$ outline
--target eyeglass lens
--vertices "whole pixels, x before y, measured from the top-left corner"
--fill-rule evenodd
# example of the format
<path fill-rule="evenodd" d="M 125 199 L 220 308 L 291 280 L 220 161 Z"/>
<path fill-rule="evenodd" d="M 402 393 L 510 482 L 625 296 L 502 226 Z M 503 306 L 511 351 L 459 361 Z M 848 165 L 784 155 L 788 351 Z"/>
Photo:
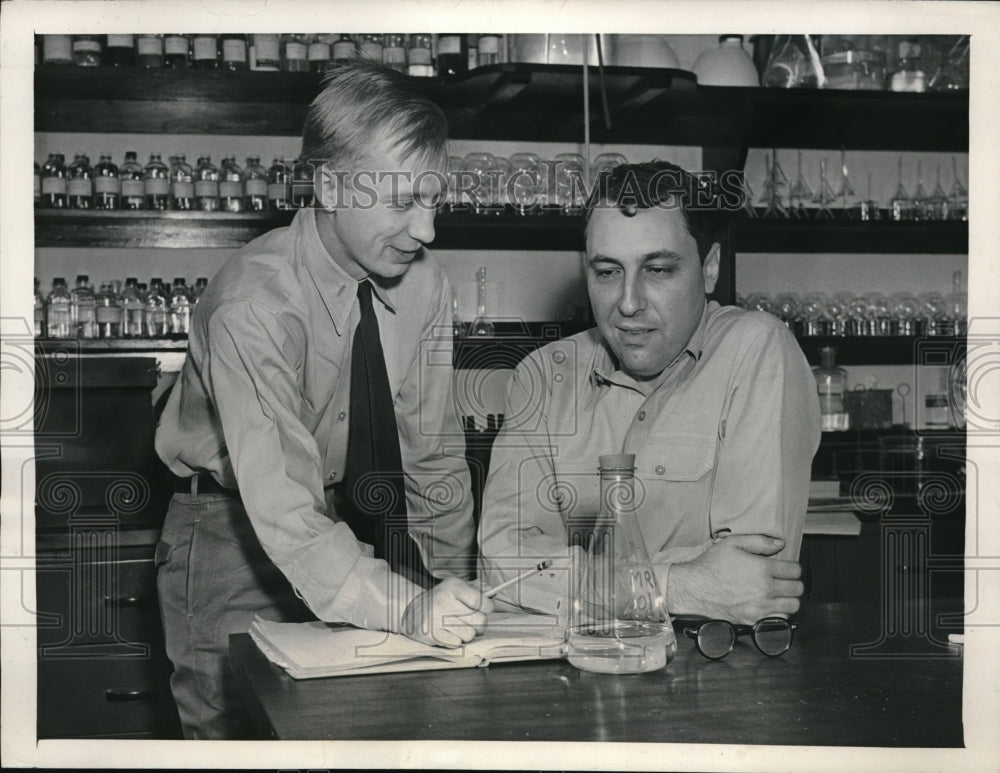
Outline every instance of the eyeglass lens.
<path fill-rule="evenodd" d="M 773 657 L 781 655 L 790 648 L 792 635 L 792 627 L 786 620 L 777 618 L 766 618 L 759 621 L 752 629 L 747 626 L 739 629 L 727 622 L 721 620 L 707 621 L 697 628 L 697 644 L 700 651 L 705 657 L 712 659 L 722 659 L 731 652 L 738 636 L 744 633 L 752 633 L 755 644 L 763 654 Z"/>
<path fill-rule="evenodd" d="M 698 630 L 697 643 L 702 654 L 706 657 L 713 659 L 718 659 L 726 656 L 733 648 L 736 638 L 736 632 L 732 625 L 724 621 L 708 621 L 700 626 Z"/>
<path fill-rule="evenodd" d="M 780 655 L 787 651 L 791 643 L 792 630 L 787 621 L 777 619 L 765 619 L 758 622 L 754 629 L 754 640 L 759 648 L 765 655 L 772 656 Z"/>

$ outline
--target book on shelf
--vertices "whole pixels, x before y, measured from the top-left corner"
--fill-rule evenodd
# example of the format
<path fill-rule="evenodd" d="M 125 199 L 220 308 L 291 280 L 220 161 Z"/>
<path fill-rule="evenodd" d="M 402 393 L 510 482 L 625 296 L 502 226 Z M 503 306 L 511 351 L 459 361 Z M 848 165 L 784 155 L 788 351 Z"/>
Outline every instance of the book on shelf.
<path fill-rule="evenodd" d="M 489 615 L 487 630 L 471 641 L 455 649 L 428 645 L 395 633 L 360 629 L 342 624 L 331 624 L 318 621 L 302 623 L 278 623 L 255 616 L 248 633 L 265 656 L 296 679 L 426 670 L 484 667 L 492 663 L 561 658 L 564 653 L 565 630 L 557 625 L 554 617 L 519 613 L 497 613 Z"/>

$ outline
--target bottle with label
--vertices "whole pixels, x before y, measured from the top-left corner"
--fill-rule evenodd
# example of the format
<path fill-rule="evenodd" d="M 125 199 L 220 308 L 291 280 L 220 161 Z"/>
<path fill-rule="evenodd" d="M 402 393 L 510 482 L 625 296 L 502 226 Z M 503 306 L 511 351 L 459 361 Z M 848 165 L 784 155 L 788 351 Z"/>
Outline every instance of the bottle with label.
<path fill-rule="evenodd" d="M 122 335 L 126 338 L 143 338 L 145 334 L 145 303 L 140 293 L 136 277 L 128 277 L 121 296 L 122 322 Z"/>
<path fill-rule="evenodd" d="M 329 67 L 332 54 L 332 35 L 324 33 L 309 36 L 308 43 L 307 55 L 310 71 L 320 73 L 325 72 Z"/>
<path fill-rule="evenodd" d="M 465 34 L 440 34 L 438 38 L 437 53 L 437 75 L 444 77 L 454 77 L 467 74 L 468 54 Z"/>
<path fill-rule="evenodd" d="M 194 35 L 192 44 L 193 56 L 193 68 L 201 70 L 211 70 L 218 69 L 219 65 L 218 44 L 218 37 L 213 34 L 198 33 Z"/>
<path fill-rule="evenodd" d="M 849 416 L 845 411 L 843 398 L 846 391 L 847 381 L 847 371 L 835 365 L 836 347 L 820 347 L 821 365 L 812 369 L 816 382 L 821 412 L 821 431 L 845 431 L 849 429 Z"/>
<path fill-rule="evenodd" d="M 922 63 L 920 43 L 915 40 L 903 40 L 898 43 L 898 63 L 896 68 L 889 77 L 890 90 L 896 92 L 924 92 L 926 88 L 926 78 Z"/>
<path fill-rule="evenodd" d="M 102 153 L 99 160 L 93 171 L 94 192 L 93 199 L 93 208 L 99 210 L 118 210 L 120 205 L 120 188 L 119 169 L 112 161 L 111 153 Z"/>
<path fill-rule="evenodd" d="M 162 69 L 164 65 L 164 57 L 163 36 L 159 34 L 141 34 L 136 37 L 137 65 L 138 69 Z"/>
<path fill-rule="evenodd" d="M 195 206 L 195 200 L 193 170 L 191 166 L 187 164 L 185 154 L 178 154 L 170 170 L 170 190 L 174 210 L 187 211 L 193 210 Z"/>
<path fill-rule="evenodd" d="M 198 162 L 193 174 L 195 201 L 195 209 L 203 211 L 217 211 L 219 207 L 219 173 L 217 168 L 211 163 L 210 156 L 206 155 L 199 158 Z"/>
<path fill-rule="evenodd" d="M 267 178 L 268 183 L 267 196 L 269 208 L 273 210 L 282 210 L 291 208 L 291 171 L 283 159 L 275 158 L 268 171 Z"/>
<path fill-rule="evenodd" d="M 121 190 L 121 208 L 127 210 L 141 210 L 145 208 L 145 184 L 143 178 L 143 169 L 137 160 L 137 153 L 129 150 L 125 155 L 125 160 L 119 169 L 119 175 Z"/>
<path fill-rule="evenodd" d="M 351 35 L 344 33 L 340 33 L 332 47 L 332 56 L 335 63 L 341 64 L 345 63 L 358 56 L 357 44 Z"/>
<path fill-rule="evenodd" d="M 170 332 L 169 321 L 169 302 L 164 290 L 161 278 L 155 277 L 151 279 L 149 290 L 145 300 L 145 310 L 146 338 L 167 338 Z"/>
<path fill-rule="evenodd" d="M 254 155 L 247 157 L 244 171 L 245 194 L 246 210 L 251 211 L 266 211 L 268 207 L 268 171 L 261 165 L 259 156 Z"/>
<path fill-rule="evenodd" d="M 383 59 L 383 45 L 382 41 L 383 37 L 381 34 L 362 34 L 357 36 L 359 44 L 359 54 L 362 59 L 378 63 L 382 63 Z"/>
<path fill-rule="evenodd" d="M 149 162 L 144 168 L 143 173 L 144 191 L 146 208 L 152 210 L 170 210 L 170 169 L 162 162 L 160 153 L 152 153 Z"/>
<path fill-rule="evenodd" d="M 307 72 L 309 68 L 306 39 L 304 35 L 295 33 L 281 35 L 281 41 L 285 72 Z"/>
<path fill-rule="evenodd" d="M 205 277 L 198 277 L 192 292 L 192 301 L 195 306 L 207 287 L 208 283 L 208 279 Z"/>
<path fill-rule="evenodd" d="M 100 67 L 102 63 L 102 57 L 103 53 L 102 48 L 101 37 L 96 35 L 73 35 L 72 51 L 73 61 L 76 66 L 85 67 Z"/>
<path fill-rule="evenodd" d="M 68 172 L 64 164 L 64 155 L 57 153 L 50 153 L 46 162 L 41 169 L 41 207 L 46 208 L 67 208 L 67 180 Z"/>
<path fill-rule="evenodd" d="M 166 68 L 173 69 L 186 69 L 190 67 L 191 50 L 191 43 L 190 36 L 185 34 L 168 34 L 164 36 L 164 63 Z"/>
<path fill-rule="evenodd" d="M 600 502 L 597 516 L 570 515 L 569 526 L 571 548 L 579 554 L 574 560 L 575 591 L 571 602 L 567 657 L 570 663 L 582 670 L 601 673 L 641 673 L 664 668 L 676 652 L 676 640 L 664 598 L 644 541 L 638 520 L 634 478 L 634 454 L 600 455 Z"/>
<path fill-rule="evenodd" d="M 103 59 L 104 65 L 119 68 L 134 68 L 136 63 L 134 35 L 126 35 L 108 34 Z"/>
<path fill-rule="evenodd" d="M 249 51 L 250 69 L 256 71 L 280 71 L 281 67 L 280 48 L 280 36 L 276 34 L 250 34 Z"/>
<path fill-rule="evenodd" d="M 108 282 L 101 285 L 100 289 L 95 298 L 95 310 L 97 337 L 104 339 L 117 339 L 122 337 L 122 322 L 123 312 L 121 299 L 117 293 L 113 283 Z"/>
<path fill-rule="evenodd" d="M 474 70 L 478 65 L 478 34 L 466 34 L 467 50 L 467 54 L 468 58 L 467 63 L 468 72 Z"/>
<path fill-rule="evenodd" d="M 221 38 L 222 60 L 222 68 L 228 71 L 242 71 L 248 69 L 248 56 L 246 34 L 223 34 Z"/>
<path fill-rule="evenodd" d="M 85 154 L 79 153 L 74 156 L 74 161 L 70 164 L 67 174 L 67 195 L 69 208 L 76 209 L 91 209 L 94 191 L 93 180 L 93 171 L 88 158 Z"/>
<path fill-rule="evenodd" d="M 493 33 L 486 33 L 478 35 L 478 66 L 481 67 L 500 63 L 500 51 L 501 35 Z"/>
<path fill-rule="evenodd" d="M 40 290 L 40 282 L 36 276 L 34 279 L 34 338 L 44 338 L 46 331 L 45 308 L 45 299 Z"/>
<path fill-rule="evenodd" d="M 186 285 L 183 277 L 174 278 L 169 300 L 170 320 L 170 335 L 174 338 L 186 338 L 190 330 L 190 321 L 193 304 L 190 292 Z"/>
<path fill-rule="evenodd" d="M 431 77 L 435 76 L 432 54 L 432 33 L 415 33 L 410 35 L 410 43 L 408 53 L 408 61 L 407 74 L 413 77 Z"/>
<path fill-rule="evenodd" d="M 219 171 L 219 185 L 220 207 L 222 211 L 237 213 L 244 211 L 244 172 L 237 164 L 233 155 L 223 158 Z"/>
<path fill-rule="evenodd" d="M 71 322 L 76 337 L 80 339 L 92 339 L 96 337 L 95 295 L 89 284 L 89 277 L 85 275 L 78 275 L 75 288 L 71 292 L 71 302 L 70 306 Z"/>
<path fill-rule="evenodd" d="M 41 168 L 37 162 L 33 162 L 34 169 L 33 180 L 33 198 L 34 206 L 37 208 L 41 206 Z"/>
<path fill-rule="evenodd" d="M 75 337 L 75 331 L 72 325 L 71 305 L 72 299 L 66 281 L 63 277 L 54 277 L 52 288 L 46 299 L 46 337 L 50 339 L 69 339 Z"/>
<path fill-rule="evenodd" d="M 42 59 L 44 66 L 62 66 L 73 65 L 73 35 L 44 35 Z"/>
<path fill-rule="evenodd" d="M 292 174 L 292 207 L 298 209 L 314 206 L 314 179 L 315 169 L 313 164 L 304 159 L 297 159 L 293 167 Z"/>
<path fill-rule="evenodd" d="M 405 43 L 405 35 L 401 34 L 384 34 L 382 44 L 382 62 L 388 67 L 404 74 L 407 72 L 407 65 Z"/>

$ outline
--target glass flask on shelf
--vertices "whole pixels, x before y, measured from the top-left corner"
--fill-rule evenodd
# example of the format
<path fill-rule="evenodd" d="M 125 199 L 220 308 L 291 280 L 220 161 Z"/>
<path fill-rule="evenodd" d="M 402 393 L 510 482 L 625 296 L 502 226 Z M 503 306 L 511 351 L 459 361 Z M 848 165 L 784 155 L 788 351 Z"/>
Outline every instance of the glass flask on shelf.
<path fill-rule="evenodd" d="M 892 303 L 897 335 L 912 336 L 920 334 L 917 327 L 920 316 L 920 303 L 912 293 L 902 291 L 894 294 L 889 298 Z"/>
<path fill-rule="evenodd" d="M 220 210 L 227 212 L 237 213 L 244 211 L 245 180 L 243 171 L 236 162 L 235 156 L 229 156 L 222 159 L 219 171 L 219 188 Z"/>
<path fill-rule="evenodd" d="M 247 35 L 243 34 L 228 33 L 221 36 L 221 47 L 222 68 L 228 71 L 242 71 L 248 69 Z"/>
<path fill-rule="evenodd" d="M 477 272 L 477 309 L 476 316 L 469 328 L 469 335 L 476 337 L 490 337 L 494 335 L 494 326 L 487 313 L 488 293 L 489 288 L 486 267 L 480 267 Z"/>
<path fill-rule="evenodd" d="M 306 38 L 303 34 L 292 33 L 281 35 L 282 52 L 284 65 L 283 69 L 287 72 L 307 72 L 309 68 Z"/>
<path fill-rule="evenodd" d="M 825 158 L 820 160 L 820 181 L 816 193 L 813 198 L 813 202 L 818 205 L 815 215 L 816 219 L 833 219 L 834 215 L 831 205 L 835 202 L 837 197 L 827 179 L 827 163 Z"/>
<path fill-rule="evenodd" d="M 840 214 L 846 218 L 852 218 L 856 210 L 856 193 L 854 188 L 850 179 L 848 167 L 846 161 L 846 151 L 841 148 L 840 161 L 840 183 L 836 195 L 837 200 L 840 202 Z"/>
<path fill-rule="evenodd" d="M 103 52 L 102 47 L 101 36 L 93 35 L 73 35 L 72 52 L 73 62 L 76 66 L 87 67 L 100 67 L 102 63 Z"/>
<path fill-rule="evenodd" d="M 137 160 L 137 153 L 133 151 L 126 151 L 124 161 L 119 168 L 119 173 L 121 196 L 121 207 L 125 210 L 141 210 L 145 208 L 145 189 L 143 177 L 143 169 Z"/>
<path fill-rule="evenodd" d="M 816 381 L 821 413 L 821 430 L 825 432 L 834 431 L 844 431 L 849 429 L 849 414 L 845 412 L 843 399 L 847 385 L 847 371 L 835 365 L 836 347 L 825 346 L 820 348 L 821 365 L 812 369 Z"/>
<path fill-rule="evenodd" d="M 219 170 L 211 163 L 210 156 L 206 155 L 199 158 L 197 165 L 193 173 L 195 201 L 195 209 L 202 211 L 218 211 L 220 205 L 219 196 Z"/>
<path fill-rule="evenodd" d="M 892 302 L 883 292 L 869 292 L 863 296 L 868 305 L 869 312 L 872 322 L 872 335 L 881 336 L 894 335 L 894 319 Z"/>
<path fill-rule="evenodd" d="M 103 60 L 103 65 L 118 68 L 134 68 L 136 64 L 136 57 L 134 35 L 107 34 Z"/>
<path fill-rule="evenodd" d="M 201 70 L 214 70 L 219 68 L 218 36 L 211 34 L 202 33 L 193 35 L 192 47 L 193 55 L 192 59 L 194 68 Z"/>
<path fill-rule="evenodd" d="M 34 279 L 34 310 L 33 314 L 34 324 L 34 329 L 33 334 L 36 339 L 44 338 L 46 332 L 45 313 L 45 299 L 40 290 L 40 281 L 36 276 Z"/>
<path fill-rule="evenodd" d="M 534 215 L 541 213 L 541 205 L 544 200 L 544 190 L 543 186 L 544 170 L 541 160 L 535 153 L 515 153 L 509 157 L 510 173 L 506 186 L 506 191 L 509 202 L 516 214 L 521 215 Z"/>
<path fill-rule="evenodd" d="M 357 36 L 359 51 L 359 57 L 368 61 L 381 64 L 383 61 L 383 34 L 361 34 Z"/>
<path fill-rule="evenodd" d="M 815 88 L 819 85 L 816 67 L 820 60 L 810 37 L 805 35 L 778 35 L 775 39 L 771 54 L 765 67 L 760 86 L 771 88 Z"/>
<path fill-rule="evenodd" d="M 586 180 L 584 178 L 584 167 L 582 155 L 574 153 L 563 153 L 557 155 L 554 160 L 556 164 L 556 193 L 561 215 L 577 215 L 582 214 L 585 203 Z"/>
<path fill-rule="evenodd" d="M 970 68 L 969 64 L 970 42 L 970 35 L 963 35 L 958 38 L 928 81 L 927 88 L 936 91 L 967 91 L 969 87 L 969 78 Z"/>
<path fill-rule="evenodd" d="M 145 312 L 145 304 L 139 291 L 137 277 L 128 277 L 121 295 L 122 323 L 122 333 L 123 337 L 132 339 L 143 338 L 145 334 L 144 316 Z"/>
<path fill-rule="evenodd" d="M 164 35 L 164 66 L 169 69 L 186 69 L 190 67 L 191 61 L 191 37 L 186 34 L 175 33 Z"/>
<path fill-rule="evenodd" d="M 462 34 L 449 33 L 438 35 L 437 44 L 437 75 L 444 77 L 452 77 L 466 75 L 468 68 L 468 53 L 466 36 Z"/>
<path fill-rule="evenodd" d="M 315 206 L 314 186 L 315 172 L 315 166 L 307 160 L 299 158 L 293 165 L 291 182 L 292 206 L 299 209 Z"/>
<path fill-rule="evenodd" d="M 570 544 L 575 550 L 573 571 L 574 585 L 567 644 L 567 659 L 580 670 L 602 673 L 633 674 L 663 669 L 676 653 L 676 640 L 661 589 L 646 549 L 637 517 L 633 454 L 600 455 L 600 504 L 597 516 L 570 516 Z"/>
<path fill-rule="evenodd" d="M 954 320 L 954 336 L 963 336 L 967 334 L 968 299 L 962 280 L 962 270 L 952 272 L 952 291 L 948 297 L 949 311 L 950 315 Z"/>
<path fill-rule="evenodd" d="M 93 171 L 88 158 L 85 154 L 79 153 L 74 156 L 74 161 L 69 166 L 67 172 L 67 198 L 69 209 L 88 209 L 92 208 L 93 192 Z"/>
<path fill-rule="evenodd" d="M 790 329 L 795 332 L 795 325 L 799 315 L 799 311 L 802 301 L 798 294 L 790 292 L 782 292 L 777 295 L 774 301 L 773 313 Z"/>
<path fill-rule="evenodd" d="M 50 339 L 69 339 L 75 337 L 75 331 L 72 324 L 71 304 L 72 300 L 65 278 L 61 277 L 55 277 L 50 291 L 46 298 L 45 306 L 46 328 L 46 337 Z"/>
<path fill-rule="evenodd" d="M 435 75 L 433 63 L 432 44 L 432 33 L 412 33 L 409 39 L 407 74 L 413 77 L 431 77 Z"/>
<path fill-rule="evenodd" d="M 99 210 L 119 210 L 121 188 L 118 168 L 112 161 L 111 153 L 102 153 L 98 163 L 94 168 L 93 175 L 94 192 L 93 197 L 93 208 Z"/>
<path fill-rule="evenodd" d="M 275 210 L 282 210 L 291 208 L 291 170 L 281 158 L 275 158 L 267 173 L 267 199 L 269 208 Z"/>
<path fill-rule="evenodd" d="M 897 185 L 894 193 L 890 201 L 890 216 L 893 221 L 904 221 L 913 219 L 913 203 L 903 183 L 903 171 L 902 173 L 903 161 L 902 156 L 900 156 L 897 163 Z"/>
<path fill-rule="evenodd" d="M 814 194 L 803 173 L 802 150 L 797 150 L 797 176 L 789 189 L 788 198 L 788 215 L 792 218 L 809 218 L 810 212 L 805 205 L 812 202 Z"/>
<path fill-rule="evenodd" d="M 334 62 L 340 64 L 345 63 L 358 56 L 357 44 L 353 37 L 346 33 L 340 33 L 332 46 L 332 55 Z"/>
<path fill-rule="evenodd" d="M 205 277 L 198 277 L 191 293 L 192 301 L 196 305 L 207 287 L 208 283 L 208 279 Z"/>
<path fill-rule="evenodd" d="M 405 34 L 384 34 L 382 37 L 382 63 L 386 66 L 399 72 L 405 74 L 407 71 L 405 40 Z"/>
<path fill-rule="evenodd" d="M 77 339 L 92 339 L 96 337 L 95 296 L 93 289 L 89 286 L 89 275 L 78 275 L 75 286 L 71 292 L 71 302 L 70 307 L 72 328 Z"/>
<path fill-rule="evenodd" d="M 195 205 L 194 182 L 194 173 L 192 167 L 186 163 L 186 154 L 178 154 L 170 168 L 170 186 L 173 209 L 181 211 L 189 211 L 194 209 Z"/>
<path fill-rule="evenodd" d="M 192 297 L 183 277 L 178 277 L 174 279 L 169 298 L 169 333 L 172 338 L 186 338 L 190 330 L 190 319 L 193 306 Z"/>
<path fill-rule="evenodd" d="M 911 206 L 910 210 L 912 214 L 911 219 L 918 220 L 927 220 L 931 219 L 932 210 L 928 195 L 922 181 L 922 163 L 919 159 L 917 162 L 917 184 L 914 193 L 911 198 Z"/>
<path fill-rule="evenodd" d="M 309 38 L 307 48 L 307 55 L 310 71 L 320 73 L 324 72 L 329 69 L 332 53 L 332 40 L 333 36 L 327 33 L 311 35 Z"/>
<path fill-rule="evenodd" d="M 849 315 L 849 304 L 852 297 L 850 293 L 837 293 L 826 300 L 825 316 L 828 318 L 829 335 L 843 337 L 848 335 Z"/>
<path fill-rule="evenodd" d="M 67 182 L 68 172 L 65 166 L 63 153 L 49 153 L 47 160 L 42 166 L 40 172 L 41 198 L 41 207 L 46 208 L 66 208 L 68 203 L 67 194 Z"/>
<path fill-rule="evenodd" d="M 738 34 L 724 34 L 719 37 L 717 47 L 708 49 L 700 53 L 691 68 L 697 77 L 699 85 L 715 86 L 760 87 L 759 77 L 752 60 L 743 47 L 743 36 Z"/>
<path fill-rule="evenodd" d="M 152 153 L 148 164 L 144 167 L 143 174 L 144 191 L 146 208 L 152 210 L 168 210 L 170 206 L 170 171 L 167 165 L 163 163 L 159 153 Z"/>
<path fill-rule="evenodd" d="M 145 312 L 144 319 L 146 326 L 146 338 L 167 338 L 170 332 L 169 302 L 163 286 L 162 279 L 158 277 L 151 278 L 149 289 L 145 299 Z"/>
<path fill-rule="evenodd" d="M 878 207 L 878 202 L 874 199 L 872 191 L 872 184 L 873 176 L 870 170 L 867 179 L 867 194 L 865 199 L 858 202 L 852 217 L 862 221 L 871 221 L 881 219 L 881 214 Z"/>
<path fill-rule="evenodd" d="M 500 53 L 501 41 L 501 35 L 494 33 L 483 33 L 478 35 L 477 48 L 477 66 L 481 67 L 500 63 L 501 59 Z"/>
<path fill-rule="evenodd" d="M 966 221 L 968 220 L 968 190 L 959 177 L 959 171 L 956 157 L 952 156 L 953 181 L 951 189 L 949 193 L 949 215 L 951 219 Z"/>
<path fill-rule="evenodd" d="M 926 201 L 928 218 L 934 220 L 945 220 L 950 218 L 950 200 L 941 183 L 941 168 L 939 163 L 936 168 L 935 177 L 935 185 Z"/>
<path fill-rule="evenodd" d="M 42 58 L 43 64 L 47 66 L 62 66 L 73 65 L 73 35 L 44 35 L 42 47 L 43 51 Z"/>
<path fill-rule="evenodd" d="M 470 193 L 473 213 L 477 215 L 497 215 L 502 213 L 502 205 L 498 205 L 499 193 L 499 184 L 502 173 L 493 154 L 482 152 L 474 152 L 467 155 L 464 160 L 464 169 L 473 174 L 474 186 Z"/>
<path fill-rule="evenodd" d="M 268 207 L 268 172 L 260 163 L 260 157 L 256 155 L 247 157 L 244 172 L 246 210 L 251 211 L 266 211 Z"/>
<path fill-rule="evenodd" d="M 136 36 L 137 68 L 142 69 L 162 69 L 164 65 L 164 53 L 163 36 L 159 34 L 149 34 L 145 33 Z"/>
<path fill-rule="evenodd" d="M 889 77 L 889 90 L 896 92 L 924 92 L 926 88 L 926 76 L 923 68 L 921 44 L 915 40 L 908 39 L 898 42 L 898 59 L 896 68 Z"/>
<path fill-rule="evenodd" d="M 110 282 L 102 283 L 99 291 L 95 297 L 95 313 L 97 337 L 103 339 L 117 339 L 122 337 L 122 322 L 123 312 L 121 299 L 115 290 L 114 284 Z"/>
<path fill-rule="evenodd" d="M 251 70 L 258 71 L 269 71 L 276 72 L 281 70 L 281 51 L 280 34 L 255 34 L 250 35 L 249 48 L 249 65 Z"/>
<path fill-rule="evenodd" d="M 466 213 L 471 209 L 469 190 L 470 186 L 470 180 L 466 173 L 465 160 L 458 156 L 450 156 L 448 164 L 448 188 L 445 198 L 448 211 L 453 214 Z"/>
<path fill-rule="evenodd" d="M 789 214 L 784 202 L 783 191 L 788 188 L 788 180 L 781 166 L 776 148 L 770 156 L 765 155 L 765 181 L 763 194 L 766 205 L 763 218 L 787 218 Z"/>

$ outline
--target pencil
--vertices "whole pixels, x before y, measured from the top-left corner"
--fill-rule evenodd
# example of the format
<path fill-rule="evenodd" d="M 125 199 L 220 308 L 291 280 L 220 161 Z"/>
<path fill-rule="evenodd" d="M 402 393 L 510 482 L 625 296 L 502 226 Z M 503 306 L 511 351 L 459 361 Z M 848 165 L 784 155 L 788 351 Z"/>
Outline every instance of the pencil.
<path fill-rule="evenodd" d="M 544 560 L 534 567 L 526 570 L 514 577 L 486 591 L 484 595 L 489 598 L 491 598 L 501 591 L 531 576 L 537 572 L 542 571 L 547 568 L 552 564 L 552 560 Z"/>

